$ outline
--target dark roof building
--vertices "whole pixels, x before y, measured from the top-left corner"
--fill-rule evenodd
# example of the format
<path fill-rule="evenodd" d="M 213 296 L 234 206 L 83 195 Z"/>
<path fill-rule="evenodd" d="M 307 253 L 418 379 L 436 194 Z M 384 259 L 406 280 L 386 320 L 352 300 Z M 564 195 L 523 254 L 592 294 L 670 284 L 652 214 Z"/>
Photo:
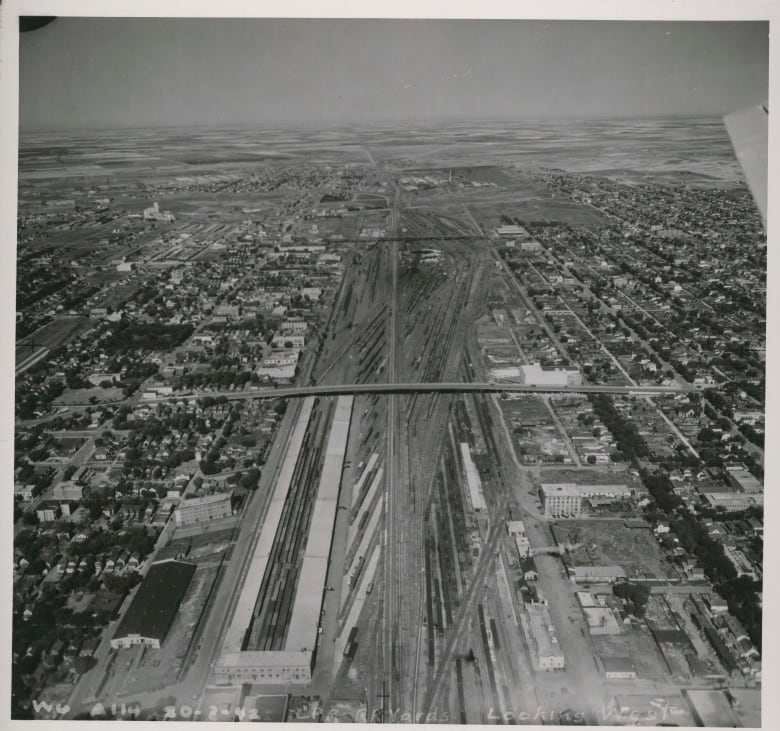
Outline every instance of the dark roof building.
<path fill-rule="evenodd" d="M 633 661 L 628 657 L 619 656 L 617 657 L 608 657 L 602 657 L 603 666 L 606 678 L 610 678 L 614 679 L 637 678 L 637 673 Z"/>
<path fill-rule="evenodd" d="M 153 563 L 119 625 L 111 642 L 111 646 L 116 649 L 142 644 L 155 648 L 159 648 L 167 635 L 174 620 L 180 604 L 188 588 L 196 568 L 194 564 L 173 560 Z"/>
<path fill-rule="evenodd" d="M 657 628 L 651 627 L 651 631 L 657 643 L 665 643 L 689 646 L 691 645 L 690 637 L 681 629 Z"/>

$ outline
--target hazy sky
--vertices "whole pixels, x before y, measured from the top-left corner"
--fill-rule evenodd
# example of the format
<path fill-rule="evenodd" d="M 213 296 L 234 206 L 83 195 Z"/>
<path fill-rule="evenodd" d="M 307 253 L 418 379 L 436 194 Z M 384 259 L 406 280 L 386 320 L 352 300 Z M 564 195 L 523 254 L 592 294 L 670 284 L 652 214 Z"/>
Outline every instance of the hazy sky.
<path fill-rule="evenodd" d="M 717 115 L 768 99 L 768 23 L 756 22 L 695 22 L 689 23 L 576 21 L 454 21 L 216 19 L 62 19 L 20 37 L 20 130 L 182 125 L 290 123 L 321 125 L 371 121 L 482 118 L 696 115 Z"/>

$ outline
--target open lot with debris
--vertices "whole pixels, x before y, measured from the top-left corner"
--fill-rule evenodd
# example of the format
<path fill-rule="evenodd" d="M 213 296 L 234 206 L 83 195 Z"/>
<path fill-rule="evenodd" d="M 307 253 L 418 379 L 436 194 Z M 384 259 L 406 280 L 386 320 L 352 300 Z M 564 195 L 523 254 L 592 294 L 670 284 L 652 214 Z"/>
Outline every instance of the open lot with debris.
<path fill-rule="evenodd" d="M 584 544 L 571 557 L 571 565 L 591 565 L 595 566 L 616 565 L 623 567 L 628 578 L 666 578 L 667 570 L 661 549 L 651 531 L 645 528 L 628 528 L 623 520 L 597 520 L 569 521 L 555 525 L 554 531 L 558 542 Z"/>

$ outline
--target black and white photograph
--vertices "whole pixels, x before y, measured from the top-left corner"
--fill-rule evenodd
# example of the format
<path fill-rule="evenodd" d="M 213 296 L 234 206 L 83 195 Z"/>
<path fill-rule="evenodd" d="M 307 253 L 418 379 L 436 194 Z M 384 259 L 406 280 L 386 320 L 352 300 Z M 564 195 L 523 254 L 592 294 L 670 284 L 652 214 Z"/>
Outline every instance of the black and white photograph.
<path fill-rule="evenodd" d="M 527 17 L 327 17 L 241 14 L 177 17 L 113 6 L 110 15 L 32 1 L 3 9 L 3 90 L 13 96 L 6 125 L 3 331 L 8 354 L 3 400 L 4 534 L 4 719 L 17 729 L 32 721 L 136 721 L 589 726 L 772 727 L 762 703 L 764 656 L 764 532 L 764 486 L 778 470 L 767 444 L 767 361 L 769 193 L 770 43 L 777 7 L 772 1 L 706 18 L 701 3 L 655 2 L 658 12 L 637 17 L 529 12 Z"/>

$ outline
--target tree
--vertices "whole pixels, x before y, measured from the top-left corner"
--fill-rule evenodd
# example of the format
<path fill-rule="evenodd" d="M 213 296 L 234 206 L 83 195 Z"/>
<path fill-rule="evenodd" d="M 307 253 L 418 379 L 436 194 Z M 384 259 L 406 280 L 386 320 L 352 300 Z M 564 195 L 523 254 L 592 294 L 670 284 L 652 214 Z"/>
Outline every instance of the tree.
<path fill-rule="evenodd" d="M 258 486 L 260 474 L 260 470 L 256 468 L 251 468 L 248 472 L 241 476 L 238 482 L 239 487 L 250 490 L 255 490 Z"/>
<path fill-rule="evenodd" d="M 199 464 L 199 468 L 203 474 L 208 475 L 214 474 L 219 471 L 217 466 L 210 461 L 202 460 Z"/>
<path fill-rule="evenodd" d="M 645 612 L 648 599 L 650 595 L 650 590 L 648 586 L 641 584 L 635 584 L 628 582 L 621 582 L 614 585 L 613 590 L 615 595 L 627 601 L 629 610 L 635 616 L 639 618 L 643 617 Z"/>

